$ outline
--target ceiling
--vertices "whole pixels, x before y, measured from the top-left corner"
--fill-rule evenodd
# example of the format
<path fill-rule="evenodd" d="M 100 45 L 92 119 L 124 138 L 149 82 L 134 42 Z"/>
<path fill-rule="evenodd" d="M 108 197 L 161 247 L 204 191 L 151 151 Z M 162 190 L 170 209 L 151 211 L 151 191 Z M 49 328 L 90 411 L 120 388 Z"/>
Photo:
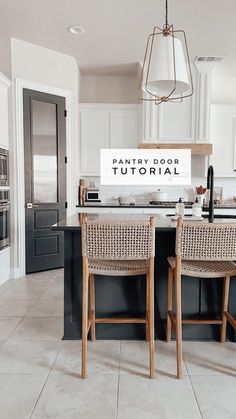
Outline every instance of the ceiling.
<path fill-rule="evenodd" d="M 164 0 L 40 0 L 0 0 L 0 36 L 9 37 L 14 37 L 71 55 L 76 58 L 82 74 L 122 75 L 134 75 L 137 70 L 137 64 L 143 57 L 147 37 L 154 25 L 162 26 L 164 22 Z M 236 77 L 236 33 L 235 28 L 236 0 L 169 0 L 169 22 L 174 24 L 176 29 L 185 29 L 192 61 L 195 56 L 226 56 L 225 61 L 217 66 L 216 75 Z M 76 36 L 68 33 L 66 29 L 69 25 L 79 25 L 84 27 L 86 31 L 83 36 Z"/>

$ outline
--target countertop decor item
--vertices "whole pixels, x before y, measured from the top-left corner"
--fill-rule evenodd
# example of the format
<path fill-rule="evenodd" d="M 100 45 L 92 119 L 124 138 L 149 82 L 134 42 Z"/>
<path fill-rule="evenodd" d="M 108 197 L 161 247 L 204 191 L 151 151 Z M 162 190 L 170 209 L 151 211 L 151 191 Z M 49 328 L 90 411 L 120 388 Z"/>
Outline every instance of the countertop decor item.
<path fill-rule="evenodd" d="M 197 195 L 202 195 L 200 194 L 204 195 L 207 191 L 207 188 L 202 186 L 201 184 L 199 187 L 197 185 L 196 190 Z"/>
<path fill-rule="evenodd" d="M 122 196 L 118 197 L 118 201 L 119 205 L 131 205 L 129 206 L 135 205 L 136 201 L 134 197 L 129 195 L 127 196 Z"/>
<path fill-rule="evenodd" d="M 139 99 L 143 100 L 152 101 L 157 105 L 163 102 L 172 101 L 181 101 L 185 98 L 193 95 L 193 85 L 189 54 L 185 32 L 182 30 L 175 30 L 173 26 L 168 23 L 168 0 L 166 0 L 166 6 L 165 23 L 163 28 L 154 27 L 152 34 L 149 35 L 146 48 L 139 88 Z"/>
<path fill-rule="evenodd" d="M 205 199 L 207 191 L 207 188 L 202 186 L 202 185 L 196 187 L 196 198 L 198 198 L 198 201 L 202 207 L 205 203 Z"/>
<path fill-rule="evenodd" d="M 159 188 L 157 191 L 152 193 L 153 202 L 154 201 L 167 201 L 167 192 L 161 191 Z"/>

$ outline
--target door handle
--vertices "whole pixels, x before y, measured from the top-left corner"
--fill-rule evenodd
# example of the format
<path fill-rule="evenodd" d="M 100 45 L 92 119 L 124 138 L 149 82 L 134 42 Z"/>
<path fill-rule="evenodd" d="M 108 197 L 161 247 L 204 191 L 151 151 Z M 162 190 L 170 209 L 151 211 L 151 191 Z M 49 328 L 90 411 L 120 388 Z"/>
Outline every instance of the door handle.
<path fill-rule="evenodd" d="M 26 206 L 27 209 L 31 209 L 39 207 L 40 206 L 32 203 L 27 203 Z"/>

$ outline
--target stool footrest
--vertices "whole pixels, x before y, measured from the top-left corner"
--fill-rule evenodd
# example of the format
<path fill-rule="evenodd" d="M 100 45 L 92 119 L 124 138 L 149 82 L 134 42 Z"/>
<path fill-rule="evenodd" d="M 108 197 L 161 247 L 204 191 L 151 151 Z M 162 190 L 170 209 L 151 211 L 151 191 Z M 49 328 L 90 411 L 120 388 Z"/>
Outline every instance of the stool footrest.
<path fill-rule="evenodd" d="M 220 325 L 224 322 L 220 319 L 218 320 L 216 319 L 183 319 L 182 322 L 182 324 L 216 324 Z M 176 319 L 174 315 L 171 311 L 168 311 L 168 314 L 170 319 L 174 326 L 175 328 L 176 323 Z M 225 311 L 225 316 L 228 318 L 226 314 L 228 313 L 226 312 Z M 236 321 L 234 321 L 235 326 L 236 328 Z M 232 319 L 234 320 L 233 317 Z"/>
<path fill-rule="evenodd" d="M 115 323 L 120 324 L 124 323 L 128 324 L 137 323 L 146 323 L 146 319 L 144 318 L 131 318 L 127 317 L 115 318 L 103 317 L 105 318 L 97 318 L 95 319 L 95 323 Z"/>
<path fill-rule="evenodd" d="M 228 311 L 224 311 L 224 315 L 227 319 L 228 321 L 234 329 L 235 331 L 236 329 L 236 321 L 233 317 Z"/>

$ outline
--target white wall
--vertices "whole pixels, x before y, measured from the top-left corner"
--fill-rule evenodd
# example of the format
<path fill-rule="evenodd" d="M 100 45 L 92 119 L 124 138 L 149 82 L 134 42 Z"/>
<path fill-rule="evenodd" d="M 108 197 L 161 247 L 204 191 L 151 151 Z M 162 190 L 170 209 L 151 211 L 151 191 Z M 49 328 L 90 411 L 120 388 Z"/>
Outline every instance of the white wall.
<path fill-rule="evenodd" d="M 80 97 L 80 102 L 85 103 L 138 103 L 137 95 L 138 85 L 137 77 L 133 76 L 81 76 Z"/>
<path fill-rule="evenodd" d="M 214 77 L 214 74 L 212 78 L 211 89 L 211 103 L 214 104 L 236 104 L 236 77 Z"/>
<path fill-rule="evenodd" d="M 10 80 L 11 78 L 11 43 L 10 38 L 8 38 L 0 36 L 0 72 L 1 72 L 6 75 Z"/>
<path fill-rule="evenodd" d="M 55 51 L 16 39 L 12 38 L 11 43 L 12 71 L 12 76 L 14 83 L 14 88 L 13 99 L 17 122 L 17 117 L 18 109 L 21 104 L 17 103 L 17 80 L 23 80 L 21 84 L 27 88 L 35 88 L 30 86 L 37 86 L 36 90 L 53 92 L 62 96 L 66 93 L 71 96 L 71 125 L 67 131 L 67 144 L 69 138 L 72 138 L 71 143 L 71 153 L 74 159 L 68 160 L 67 171 L 67 189 L 68 203 L 70 206 L 69 211 L 74 210 L 77 200 L 77 189 L 79 169 L 78 166 L 79 157 L 78 144 L 78 106 L 79 72 L 77 63 L 74 57 L 68 56 Z M 22 207 L 24 203 L 19 191 L 15 189 L 14 198 L 14 224 L 15 228 L 13 234 L 15 244 L 13 262 L 16 276 L 18 275 L 17 268 L 22 267 L 22 237 L 23 233 L 20 224 L 24 210 Z M 15 152 L 14 171 L 14 187 L 19 183 L 19 168 L 20 166 L 19 155 L 14 147 Z M 15 130 L 14 143 L 19 142 L 19 137 L 23 134 L 17 131 L 17 124 Z M 73 181 L 68 188 L 69 177 Z M 21 184 L 21 194 L 24 188 Z M 19 274 L 24 273 L 20 269 Z"/>

